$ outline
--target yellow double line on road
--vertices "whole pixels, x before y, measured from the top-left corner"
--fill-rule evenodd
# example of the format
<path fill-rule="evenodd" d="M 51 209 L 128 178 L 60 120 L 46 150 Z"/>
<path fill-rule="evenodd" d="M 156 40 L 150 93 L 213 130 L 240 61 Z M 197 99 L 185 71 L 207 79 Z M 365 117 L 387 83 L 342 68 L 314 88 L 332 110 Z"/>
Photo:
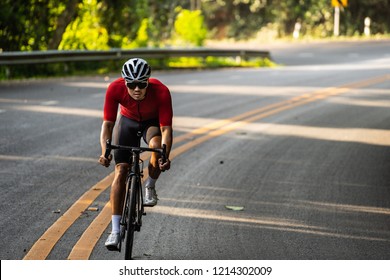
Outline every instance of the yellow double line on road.
<path fill-rule="evenodd" d="M 236 129 L 244 125 L 308 103 L 345 93 L 353 89 L 361 88 L 380 83 L 390 80 L 390 75 L 385 75 L 362 81 L 344 85 L 340 87 L 334 87 L 321 90 L 306 94 L 284 101 L 268 105 L 236 116 L 229 119 L 217 121 L 180 136 L 175 137 L 174 142 L 176 144 L 188 140 L 192 140 L 183 144 L 172 150 L 171 155 L 172 159 L 191 149 L 195 146 L 216 137 L 220 136 Z M 81 197 L 39 238 L 23 259 L 28 259 L 41 260 L 46 259 L 58 241 L 70 227 L 91 204 L 98 196 L 110 186 L 113 179 L 113 173 L 112 173 L 92 187 Z M 73 248 L 67 259 L 88 259 L 94 247 L 109 224 L 111 215 L 109 201 L 100 213 L 85 231 Z"/>

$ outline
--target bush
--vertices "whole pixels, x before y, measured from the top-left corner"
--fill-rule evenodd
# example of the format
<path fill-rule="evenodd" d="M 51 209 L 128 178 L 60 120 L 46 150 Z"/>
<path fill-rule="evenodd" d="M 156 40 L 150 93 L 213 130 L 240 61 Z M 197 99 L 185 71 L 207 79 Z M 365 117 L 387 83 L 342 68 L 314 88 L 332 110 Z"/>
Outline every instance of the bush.
<path fill-rule="evenodd" d="M 205 40 L 207 36 L 207 29 L 204 23 L 204 18 L 200 10 L 192 11 L 184 9 L 178 8 L 179 13 L 176 18 L 174 25 L 176 34 L 178 40 L 183 42 L 185 44 L 195 46 L 203 46 Z"/>

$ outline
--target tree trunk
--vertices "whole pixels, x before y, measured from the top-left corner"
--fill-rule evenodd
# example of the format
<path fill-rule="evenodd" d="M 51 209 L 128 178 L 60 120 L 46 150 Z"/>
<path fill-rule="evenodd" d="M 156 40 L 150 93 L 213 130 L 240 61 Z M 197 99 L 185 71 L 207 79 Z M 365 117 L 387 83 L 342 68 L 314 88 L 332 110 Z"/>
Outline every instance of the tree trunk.
<path fill-rule="evenodd" d="M 65 9 L 62 14 L 58 17 L 57 22 L 56 28 L 53 33 L 53 35 L 51 39 L 48 44 L 48 49 L 58 49 L 59 46 L 62 40 L 63 33 L 65 32 L 66 28 L 71 22 L 75 17 L 77 14 L 78 8 L 78 4 L 82 2 L 84 0 L 71 0 L 69 1 L 68 1 Z"/>

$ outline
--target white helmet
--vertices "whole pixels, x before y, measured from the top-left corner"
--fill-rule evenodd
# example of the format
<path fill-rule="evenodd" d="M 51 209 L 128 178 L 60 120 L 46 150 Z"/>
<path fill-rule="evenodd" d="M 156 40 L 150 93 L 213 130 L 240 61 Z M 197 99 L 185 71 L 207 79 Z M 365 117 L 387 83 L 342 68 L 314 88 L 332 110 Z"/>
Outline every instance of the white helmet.
<path fill-rule="evenodd" d="M 147 82 L 147 81 L 151 74 L 151 68 L 145 60 L 140 58 L 132 58 L 125 62 L 122 68 L 122 76 L 125 80 L 130 82 L 134 81 L 134 80 L 143 82 Z"/>

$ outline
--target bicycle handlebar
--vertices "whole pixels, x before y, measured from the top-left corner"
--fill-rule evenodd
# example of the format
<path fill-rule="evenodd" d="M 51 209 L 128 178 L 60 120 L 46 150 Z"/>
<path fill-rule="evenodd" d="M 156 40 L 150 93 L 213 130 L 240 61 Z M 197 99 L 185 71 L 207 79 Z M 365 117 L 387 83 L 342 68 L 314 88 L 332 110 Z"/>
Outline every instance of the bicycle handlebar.
<path fill-rule="evenodd" d="M 107 138 L 106 143 L 106 149 L 104 157 L 107 159 L 111 153 L 111 151 L 116 149 L 123 150 L 127 150 L 132 152 L 141 153 L 146 151 L 151 152 L 156 152 L 160 154 L 162 159 L 163 164 L 167 161 L 166 154 L 166 146 L 164 143 L 163 148 L 158 148 L 138 147 L 133 147 L 129 146 L 115 145 L 111 144 L 111 140 Z"/>

